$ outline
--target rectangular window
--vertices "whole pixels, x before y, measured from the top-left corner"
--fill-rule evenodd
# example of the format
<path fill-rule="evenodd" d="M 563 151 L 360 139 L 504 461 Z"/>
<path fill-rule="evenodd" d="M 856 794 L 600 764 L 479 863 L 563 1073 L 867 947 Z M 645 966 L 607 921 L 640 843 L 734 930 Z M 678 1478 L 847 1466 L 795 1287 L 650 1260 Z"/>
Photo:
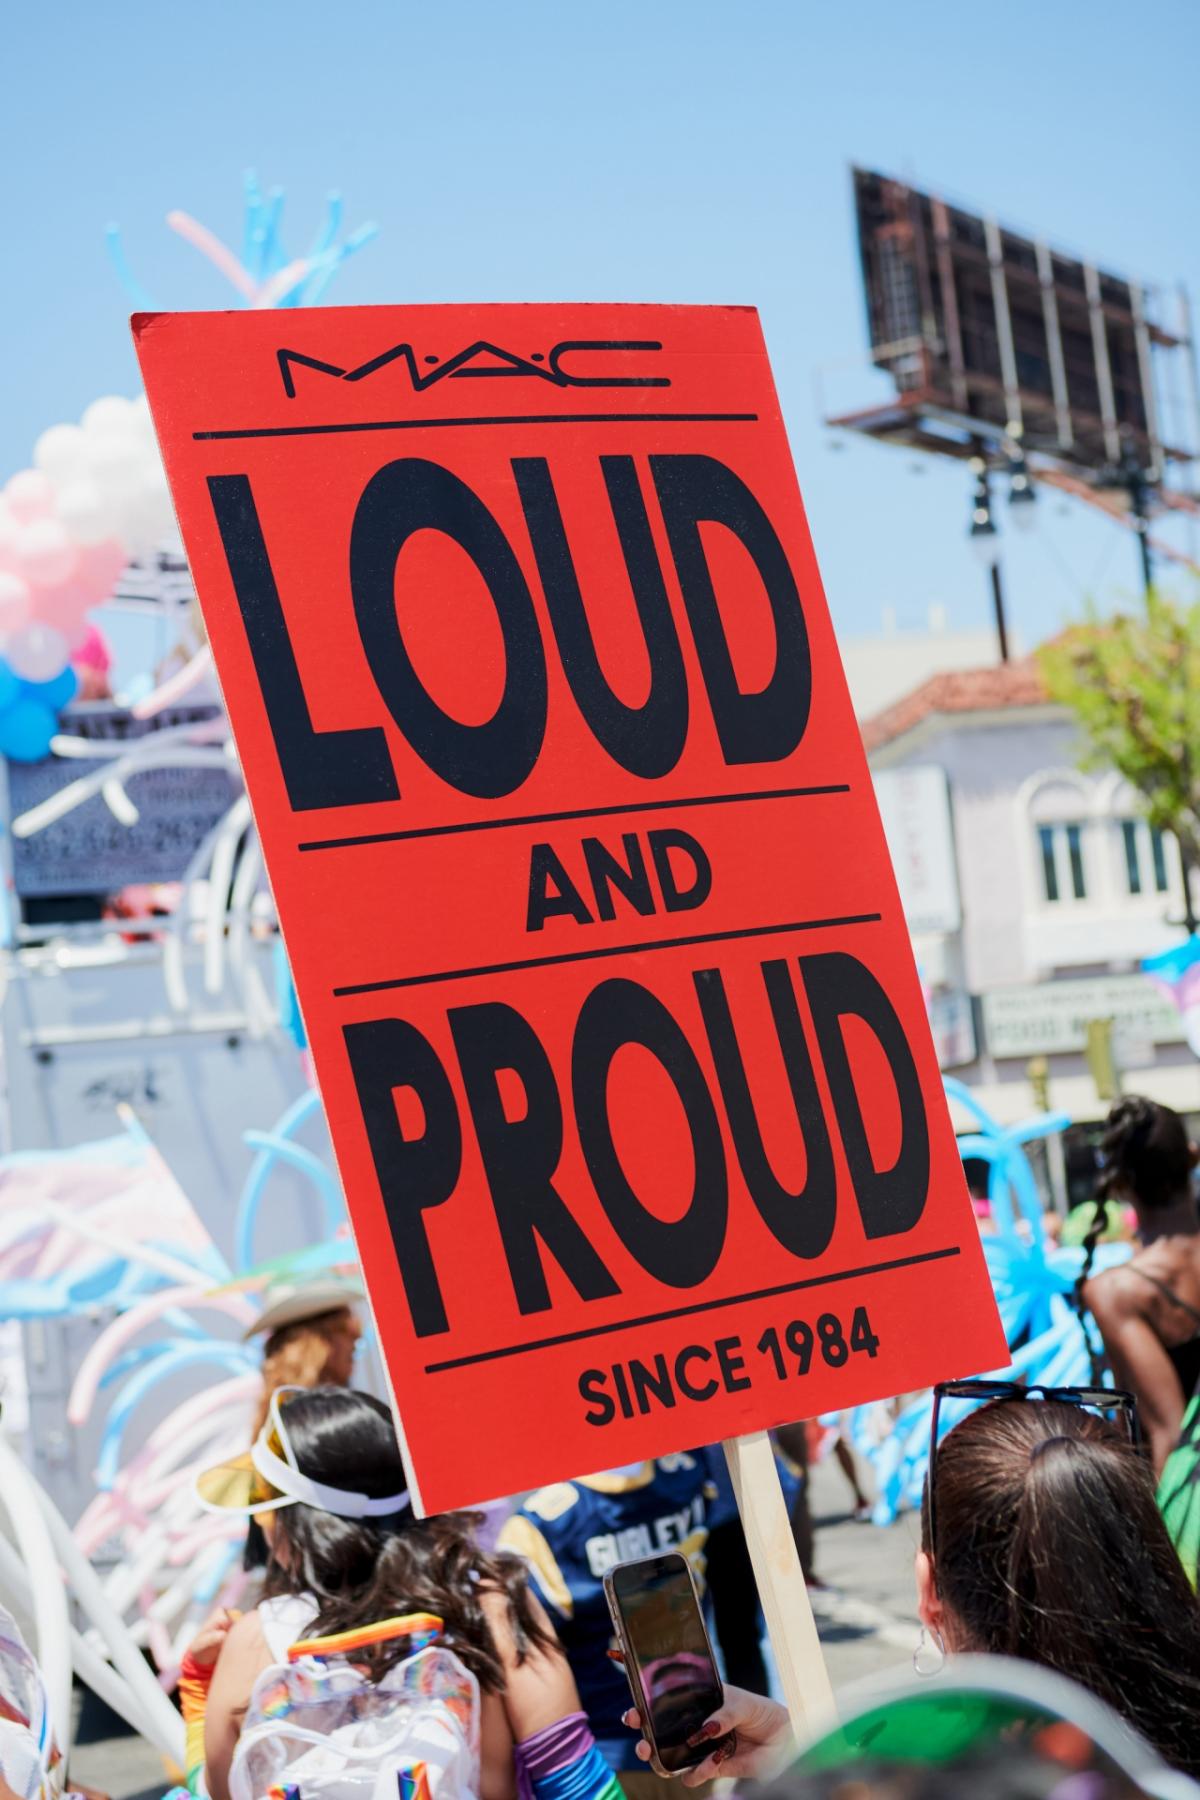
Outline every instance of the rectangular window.
<path fill-rule="evenodd" d="M 1150 832 L 1155 884 L 1156 890 L 1160 893 L 1166 893 L 1168 889 L 1168 880 L 1164 837 L 1161 831 L 1152 828 Z"/>
<path fill-rule="evenodd" d="M 1084 899 L 1086 895 L 1086 888 L 1082 853 L 1081 828 L 1077 823 L 1066 826 L 1066 833 L 1071 875 L 1072 890 L 1076 899 Z"/>
<path fill-rule="evenodd" d="M 1142 891 L 1141 875 L 1138 848 L 1138 828 L 1136 822 L 1126 819 L 1122 824 L 1122 830 L 1127 878 L 1128 890 L 1131 895 L 1139 895 Z"/>
<path fill-rule="evenodd" d="M 1054 829 L 1047 826 L 1040 826 L 1038 832 L 1041 854 L 1045 897 L 1048 901 L 1055 902 L 1059 899 L 1058 877 L 1055 856 Z"/>

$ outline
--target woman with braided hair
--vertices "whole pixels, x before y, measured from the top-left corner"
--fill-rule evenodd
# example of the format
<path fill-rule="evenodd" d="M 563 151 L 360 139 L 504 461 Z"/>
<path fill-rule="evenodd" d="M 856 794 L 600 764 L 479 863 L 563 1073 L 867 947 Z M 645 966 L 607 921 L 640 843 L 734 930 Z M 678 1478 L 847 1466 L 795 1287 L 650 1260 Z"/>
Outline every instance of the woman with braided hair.
<path fill-rule="evenodd" d="M 1117 1385 L 1134 1393 L 1157 1473 L 1161 1473 L 1179 1438 L 1184 1414 L 1200 1380 L 1200 1218 L 1191 1180 L 1199 1155 L 1178 1113 L 1151 1100 L 1130 1095 L 1119 1100 L 1109 1113 L 1102 1142 L 1103 1165 L 1093 1228 L 1084 1241 L 1085 1257 L 1076 1297 L 1093 1312 Z M 1130 1261 L 1091 1278 L 1092 1260 L 1111 1199 L 1134 1207 L 1141 1246 Z"/>

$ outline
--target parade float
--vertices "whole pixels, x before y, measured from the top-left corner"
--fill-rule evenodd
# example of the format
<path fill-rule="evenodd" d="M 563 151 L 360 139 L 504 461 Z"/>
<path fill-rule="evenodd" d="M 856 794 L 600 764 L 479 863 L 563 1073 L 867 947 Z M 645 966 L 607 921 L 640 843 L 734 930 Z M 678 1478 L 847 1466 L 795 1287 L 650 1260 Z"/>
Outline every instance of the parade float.
<path fill-rule="evenodd" d="M 258 1383 L 258 1354 L 241 1336 L 269 1280 L 347 1264 L 352 1254 L 262 861 L 143 396 L 102 395 L 75 421 L 50 424 L 0 492 L 0 751 L 4 798 L 3 1028 L 9 1153 L 0 1164 L 0 1451 L 7 1533 L 0 1533 L 0 1595 L 31 1629 L 47 1695 L 41 1745 L 70 1757 L 72 1679 L 77 1676 L 177 1764 L 183 1731 L 170 1699 L 182 1648 L 211 1602 L 235 1599 L 243 1580 L 240 1544 L 193 1499 L 193 1471 L 247 1441 Z M 167 225 L 211 262 L 247 307 L 312 305 L 375 227 L 342 234 L 340 200 L 333 196 L 308 254 L 289 257 L 281 240 L 283 195 L 247 178 L 240 254 L 181 211 Z M 108 248 L 131 301 L 148 306 L 114 229 Z M 118 672 L 110 638 L 144 649 L 144 664 Z"/>

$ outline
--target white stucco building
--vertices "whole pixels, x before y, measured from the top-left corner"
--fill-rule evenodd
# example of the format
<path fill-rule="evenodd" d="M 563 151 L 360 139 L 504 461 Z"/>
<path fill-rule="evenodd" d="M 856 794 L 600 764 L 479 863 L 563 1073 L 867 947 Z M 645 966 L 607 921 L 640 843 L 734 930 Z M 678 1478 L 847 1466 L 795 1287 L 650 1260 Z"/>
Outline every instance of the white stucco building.
<path fill-rule="evenodd" d="M 1082 772 L 1080 734 L 1066 710 L 1048 700 L 1033 662 L 935 674 L 862 724 L 921 970 L 931 993 L 931 1009 L 943 1067 L 963 1080 L 1003 1123 L 1036 1110 L 1027 1064 L 1038 1055 L 1048 1060 L 1051 1102 L 1082 1122 L 1104 1117 L 1085 1053 L 1088 1020 L 1113 1019 L 1115 1048 L 1127 1090 L 1142 1090 L 1186 1113 L 1200 1113 L 1200 1065 L 1184 1041 L 1178 1013 L 1139 971 L 1141 958 L 1181 941 L 1182 895 L 1177 846 L 1148 828 L 1127 785 L 1114 771 Z"/>

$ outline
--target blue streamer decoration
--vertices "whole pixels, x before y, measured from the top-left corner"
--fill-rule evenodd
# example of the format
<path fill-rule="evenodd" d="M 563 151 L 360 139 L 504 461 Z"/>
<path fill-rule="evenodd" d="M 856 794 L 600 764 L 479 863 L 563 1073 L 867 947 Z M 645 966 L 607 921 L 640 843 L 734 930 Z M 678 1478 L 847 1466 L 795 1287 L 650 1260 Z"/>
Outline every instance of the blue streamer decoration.
<path fill-rule="evenodd" d="M 333 190 L 327 197 L 324 214 L 305 261 L 304 271 L 286 291 L 274 300 L 277 308 L 318 304 L 340 267 L 378 234 L 378 225 L 368 221 L 338 243 L 343 217 L 342 195 Z M 243 211 L 240 258 L 247 273 L 259 288 L 295 260 L 287 253 L 282 236 L 285 189 L 275 186 L 265 196 L 255 173 L 248 170 L 243 178 Z M 119 227 L 114 223 L 106 227 L 105 238 L 109 258 L 123 290 L 137 311 L 155 310 L 155 302 L 134 273 L 125 250 Z M 241 293 L 237 303 L 245 307 L 254 304 Z"/>

